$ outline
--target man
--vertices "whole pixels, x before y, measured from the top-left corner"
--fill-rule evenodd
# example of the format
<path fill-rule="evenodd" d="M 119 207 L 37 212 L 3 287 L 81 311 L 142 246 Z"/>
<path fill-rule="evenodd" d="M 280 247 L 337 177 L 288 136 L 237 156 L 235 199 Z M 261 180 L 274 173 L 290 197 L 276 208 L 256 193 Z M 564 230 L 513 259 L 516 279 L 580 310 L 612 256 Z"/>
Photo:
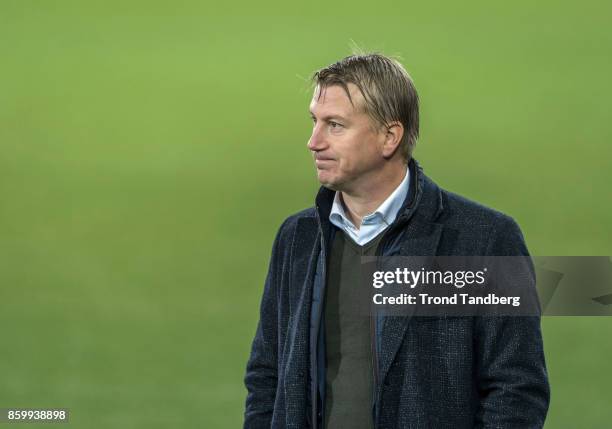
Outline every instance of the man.
<path fill-rule="evenodd" d="M 539 317 L 367 317 L 356 315 L 354 297 L 360 256 L 494 255 L 499 256 L 529 255 L 519 228 L 510 217 L 439 188 L 423 171 L 411 155 L 418 136 L 418 96 L 409 76 L 399 62 L 380 54 L 352 55 L 313 74 L 316 85 L 310 108 L 314 128 L 307 146 L 313 155 L 320 187 L 315 206 L 287 218 L 276 235 L 261 304 L 261 312 L 244 383 L 248 389 L 244 428 L 534 428 L 542 428 L 550 401 Z"/>

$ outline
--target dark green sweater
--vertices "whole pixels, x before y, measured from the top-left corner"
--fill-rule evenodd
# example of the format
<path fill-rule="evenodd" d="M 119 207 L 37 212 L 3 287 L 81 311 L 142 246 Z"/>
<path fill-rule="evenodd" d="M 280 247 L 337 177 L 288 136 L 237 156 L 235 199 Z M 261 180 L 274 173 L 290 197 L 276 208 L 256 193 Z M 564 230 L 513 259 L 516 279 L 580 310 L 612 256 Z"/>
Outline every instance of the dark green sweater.
<path fill-rule="evenodd" d="M 337 231 L 332 244 L 327 281 L 325 301 L 326 374 L 325 429 L 349 428 L 354 429 L 369 429 L 373 427 L 372 414 L 373 375 L 370 318 L 368 314 L 369 304 L 367 291 L 359 289 L 366 286 L 360 283 L 360 272 L 361 256 L 373 256 L 383 233 L 379 234 L 376 238 L 361 247 L 342 231 Z"/>

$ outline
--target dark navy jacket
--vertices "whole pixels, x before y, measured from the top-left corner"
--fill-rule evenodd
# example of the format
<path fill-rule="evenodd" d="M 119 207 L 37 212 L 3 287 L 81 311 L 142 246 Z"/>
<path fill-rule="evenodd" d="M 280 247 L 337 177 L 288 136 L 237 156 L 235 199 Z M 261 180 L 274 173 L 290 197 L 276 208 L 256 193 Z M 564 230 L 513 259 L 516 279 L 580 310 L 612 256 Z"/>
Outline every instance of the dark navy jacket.
<path fill-rule="evenodd" d="M 550 401 L 539 317 L 408 317 L 390 316 L 375 318 L 373 420 L 376 428 L 542 428 Z M 323 301 L 329 246 L 336 229 L 328 220 L 334 192 L 322 187 L 316 199 L 316 206 L 288 217 L 281 226 L 275 239 L 260 309 L 260 318 L 247 367 L 245 382 L 248 391 L 244 428 L 321 428 L 325 388 L 325 340 L 323 336 Z M 376 254 L 411 256 L 456 255 L 511 256 L 528 254 L 520 229 L 510 217 L 441 189 L 423 173 L 416 161 L 411 160 L 411 187 L 403 206 L 393 224 L 385 230 Z"/>

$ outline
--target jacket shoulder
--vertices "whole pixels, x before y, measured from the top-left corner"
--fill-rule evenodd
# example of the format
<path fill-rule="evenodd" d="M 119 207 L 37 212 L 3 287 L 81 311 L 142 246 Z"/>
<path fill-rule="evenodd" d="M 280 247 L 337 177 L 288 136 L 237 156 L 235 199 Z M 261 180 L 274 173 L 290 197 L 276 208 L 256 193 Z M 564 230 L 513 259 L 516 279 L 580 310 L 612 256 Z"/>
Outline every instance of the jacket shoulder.
<path fill-rule="evenodd" d="M 311 219 L 314 221 L 316 218 L 316 212 L 314 207 L 309 207 L 293 214 L 289 216 L 283 221 L 278 230 L 277 237 L 277 241 L 284 242 L 291 237 L 295 231 L 300 220 L 305 219 Z"/>
<path fill-rule="evenodd" d="M 283 222 L 280 229 L 286 228 L 290 228 L 288 229 L 294 228 L 297 223 L 302 219 L 316 219 L 316 211 L 314 207 L 310 207 L 305 209 L 304 209 L 293 214 L 287 217 Z"/>
<path fill-rule="evenodd" d="M 441 190 L 441 197 L 444 205 L 444 209 L 438 222 L 442 223 L 448 228 L 461 232 L 461 235 L 484 245 L 481 249 L 485 255 L 496 255 L 500 256 L 511 255 L 527 255 L 528 252 L 522 232 L 516 221 L 509 215 L 498 210 L 491 208 L 450 191 Z"/>
<path fill-rule="evenodd" d="M 295 222 L 302 218 L 315 218 L 316 216 L 316 211 L 314 206 L 308 208 L 306 208 L 291 215 L 286 218 L 285 222 L 289 221 L 290 222 L 294 221 Z"/>
<path fill-rule="evenodd" d="M 443 220 L 447 223 L 455 223 L 459 226 L 464 225 L 470 225 L 474 227 L 489 228 L 493 226 L 516 223 L 512 217 L 505 213 L 472 200 L 456 193 L 441 189 L 442 201 L 445 209 L 443 213 Z"/>

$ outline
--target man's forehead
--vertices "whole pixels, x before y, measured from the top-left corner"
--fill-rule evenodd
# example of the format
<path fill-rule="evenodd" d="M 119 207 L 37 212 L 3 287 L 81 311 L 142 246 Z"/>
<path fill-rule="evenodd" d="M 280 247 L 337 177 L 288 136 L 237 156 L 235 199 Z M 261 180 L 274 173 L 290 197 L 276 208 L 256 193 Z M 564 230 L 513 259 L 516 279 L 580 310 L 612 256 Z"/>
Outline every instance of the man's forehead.
<path fill-rule="evenodd" d="M 335 109 L 341 109 L 344 113 L 349 114 L 358 113 L 362 105 L 363 99 L 361 92 L 357 86 L 349 82 L 348 87 L 351 96 L 350 100 L 344 88 L 339 85 L 332 85 L 323 87 L 317 86 L 314 91 L 312 100 L 310 104 L 310 111 L 314 110 L 317 106 L 328 107 L 332 107 Z"/>

